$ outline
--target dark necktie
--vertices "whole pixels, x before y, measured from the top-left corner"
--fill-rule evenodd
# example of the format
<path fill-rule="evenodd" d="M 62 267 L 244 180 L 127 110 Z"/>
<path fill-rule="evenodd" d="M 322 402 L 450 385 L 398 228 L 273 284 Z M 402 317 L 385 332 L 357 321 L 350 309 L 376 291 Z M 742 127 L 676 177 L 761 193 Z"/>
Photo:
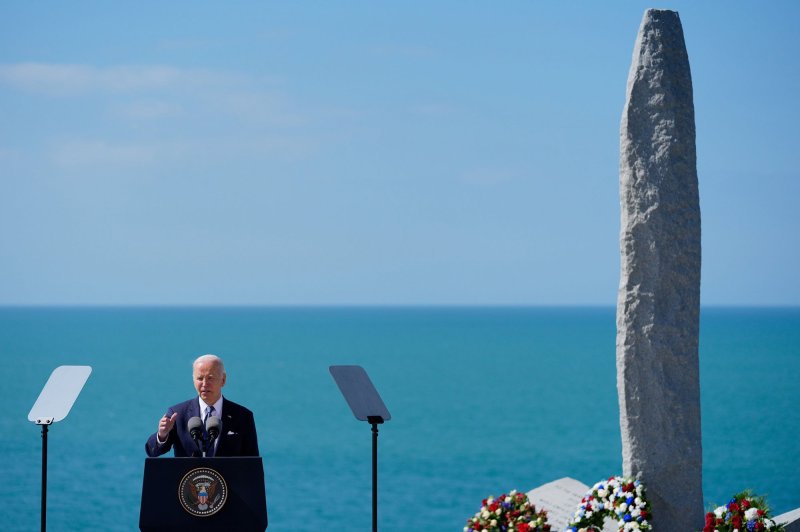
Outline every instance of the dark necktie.
<path fill-rule="evenodd" d="M 209 417 L 211 417 L 215 409 L 213 406 L 207 406 L 205 410 L 205 415 L 203 421 L 203 433 L 204 439 L 206 446 L 206 456 L 211 458 L 214 454 L 215 448 L 214 442 L 211 442 L 208 434 L 206 428 Z"/>

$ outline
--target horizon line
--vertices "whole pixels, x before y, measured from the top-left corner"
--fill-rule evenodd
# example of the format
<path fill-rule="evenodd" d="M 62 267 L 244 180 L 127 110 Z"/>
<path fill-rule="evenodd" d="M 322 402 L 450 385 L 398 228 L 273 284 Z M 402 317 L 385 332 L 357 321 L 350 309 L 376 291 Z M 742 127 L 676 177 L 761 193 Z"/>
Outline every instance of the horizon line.
<path fill-rule="evenodd" d="M 0 309 L 34 309 L 38 308 L 63 309 L 202 309 L 338 309 L 393 309 L 421 309 L 425 308 L 436 309 L 481 309 L 494 308 L 503 309 L 564 308 L 616 308 L 617 304 L 583 303 L 0 303 Z M 700 309 L 707 308 L 752 309 L 800 309 L 800 304 L 782 303 L 710 303 L 700 305 Z"/>

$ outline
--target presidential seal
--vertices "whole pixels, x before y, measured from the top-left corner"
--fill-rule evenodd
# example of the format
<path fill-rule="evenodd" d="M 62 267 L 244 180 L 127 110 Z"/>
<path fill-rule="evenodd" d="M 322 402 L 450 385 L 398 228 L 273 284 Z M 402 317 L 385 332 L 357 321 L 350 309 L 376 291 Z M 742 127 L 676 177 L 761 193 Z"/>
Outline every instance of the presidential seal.
<path fill-rule="evenodd" d="M 194 516 L 205 517 L 213 515 L 222 509 L 227 499 L 228 493 L 225 479 L 216 471 L 209 468 L 197 468 L 186 473 L 179 484 L 178 495 L 181 504 L 186 511 Z"/>

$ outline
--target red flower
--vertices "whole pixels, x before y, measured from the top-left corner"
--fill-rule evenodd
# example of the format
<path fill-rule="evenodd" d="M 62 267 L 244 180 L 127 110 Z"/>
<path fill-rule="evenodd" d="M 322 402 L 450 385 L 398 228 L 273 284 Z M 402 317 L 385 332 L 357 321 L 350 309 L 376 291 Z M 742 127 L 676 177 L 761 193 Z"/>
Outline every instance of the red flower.
<path fill-rule="evenodd" d="M 735 513 L 739 511 L 739 507 L 735 502 L 731 502 L 728 506 L 728 510 L 733 513 Z"/>
<path fill-rule="evenodd" d="M 747 499 L 742 499 L 741 504 L 741 505 L 744 509 L 748 509 L 749 508 L 751 504 L 750 503 Z"/>
<path fill-rule="evenodd" d="M 760 517 L 764 516 L 765 515 L 765 511 L 761 509 L 758 509 L 757 511 L 757 515 Z"/>
<path fill-rule="evenodd" d="M 738 515 L 734 515 L 732 519 L 732 523 L 734 527 L 734 528 L 741 529 L 742 527 L 742 520 L 740 516 Z"/>
<path fill-rule="evenodd" d="M 520 523 L 518 524 L 517 525 L 517 532 L 529 532 L 530 530 L 530 526 L 526 523 Z"/>

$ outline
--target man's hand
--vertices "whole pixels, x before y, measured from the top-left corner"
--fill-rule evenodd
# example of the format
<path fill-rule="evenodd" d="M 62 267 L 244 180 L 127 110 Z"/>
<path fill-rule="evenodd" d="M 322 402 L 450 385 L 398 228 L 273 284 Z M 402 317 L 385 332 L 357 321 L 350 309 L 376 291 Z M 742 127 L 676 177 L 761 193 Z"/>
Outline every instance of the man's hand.
<path fill-rule="evenodd" d="M 158 437 L 160 441 L 166 441 L 178 415 L 177 413 L 173 413 L 171 417 L 167 417 L 166 413 L 160 420 L 158 428 Z"/>

